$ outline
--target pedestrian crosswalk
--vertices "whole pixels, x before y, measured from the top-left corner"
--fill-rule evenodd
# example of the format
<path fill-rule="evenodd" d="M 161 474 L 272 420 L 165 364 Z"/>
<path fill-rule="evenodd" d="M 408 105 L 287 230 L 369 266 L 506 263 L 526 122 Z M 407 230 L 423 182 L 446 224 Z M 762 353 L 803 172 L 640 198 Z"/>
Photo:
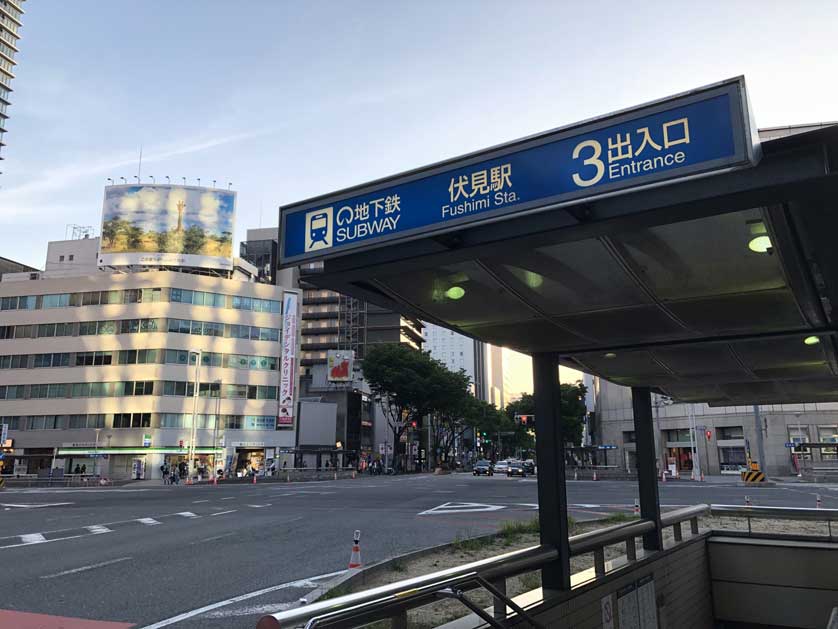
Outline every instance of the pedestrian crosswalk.
<path fill-rule="evenodd" d="M 149 517 L 133 518 L 128 520 L 83 526 L 71 529 L 19 534 L 10 536 L 0 537 L 0 550 L 81 538 L 89 536 L 107 534 L 135 526 L 158 526 L 164 524 L 167 520 L 182 519 L 198 519 L 207 516 L 221 516 L 236 512 L 238 510 L 228 510 L 226 511 L 216 511 L 202 515 L 190 511 L 186 511 Z M 245 505 L 251 508 L 262 508 L 271 506 L 269 503 L 260 505 Z"/>

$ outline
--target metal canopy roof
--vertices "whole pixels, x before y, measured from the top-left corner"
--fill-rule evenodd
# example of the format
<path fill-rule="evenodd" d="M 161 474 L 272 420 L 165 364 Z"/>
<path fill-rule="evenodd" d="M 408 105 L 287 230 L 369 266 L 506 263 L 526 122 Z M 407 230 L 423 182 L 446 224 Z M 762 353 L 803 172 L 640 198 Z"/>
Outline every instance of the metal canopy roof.
<path fill-rule="evenodd" d="M 763 160 L 755 167 L 510 218 L 506 220 L 324 260 L 322 272 L 306 277 L 308 281 L 414 315 L 481 340 L 525 352 L 561 352 L 562 363 L 628 386 L 648 386 L 680 400 L 723 405 L 838 400 L 838 366 L 834 304 L 838 304 L 838 126 L 763 142 Z M 773 248 L 764 254 L 750 250 L 748 243 L 764 226 Z"/>

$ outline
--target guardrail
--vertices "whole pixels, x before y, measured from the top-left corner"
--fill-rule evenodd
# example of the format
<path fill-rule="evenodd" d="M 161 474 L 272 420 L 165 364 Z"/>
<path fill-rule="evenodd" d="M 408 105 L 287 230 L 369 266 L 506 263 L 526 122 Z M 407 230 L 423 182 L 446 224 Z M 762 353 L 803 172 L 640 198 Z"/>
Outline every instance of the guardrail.
<path fill-rule="evenodd" d="M 500 621 L 507 617 L 507 606 L 535 627 L 542 627 L 506 595 L 506 579 L 538 569 L 559 558 L 557 549 L 547 546 L 535 546 L 364 591 L 314 603 L 309 606 L 265 616 L 258 622 L 257 629 L 322 628 L 355 627 L 383 619 L 391 619 L 393 629 L 407 628 L 407 611 L 442 598 L 456 599 L 493 627 L 505 627 Z M 604 549 L 609 546 L 625 543 L 628 562 L 636 561 L 636 538 L 657 528 L 652 520 L 641 520 L 597 530 L 571 537 L 569 541 L 571 557 L 593 552 L 596 577 L 606 574 Z M 698 505 L 664 513 L 661 526 L 674 528 L 676 540 L 682 539 L 681 524 L 690 521 L 692 534 L 698 534 L 698 518 L 710 511 L 709 505 Z M 488 590 L 494 599 L 494 616 L 488 614 L 464 594 L 468 591 L 477 588 Z"/>

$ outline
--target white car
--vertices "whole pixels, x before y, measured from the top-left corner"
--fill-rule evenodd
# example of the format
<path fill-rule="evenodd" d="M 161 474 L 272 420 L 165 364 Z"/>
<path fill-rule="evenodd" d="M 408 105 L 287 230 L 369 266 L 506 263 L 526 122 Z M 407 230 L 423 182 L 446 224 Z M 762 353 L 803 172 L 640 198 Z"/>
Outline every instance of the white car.
<path fill-rule="evenodd" d="M 496 473 L 503 474 L 507 472 L 509 468 L 509 460 L 499 460 L 494 465 L 494 470 Z"/>

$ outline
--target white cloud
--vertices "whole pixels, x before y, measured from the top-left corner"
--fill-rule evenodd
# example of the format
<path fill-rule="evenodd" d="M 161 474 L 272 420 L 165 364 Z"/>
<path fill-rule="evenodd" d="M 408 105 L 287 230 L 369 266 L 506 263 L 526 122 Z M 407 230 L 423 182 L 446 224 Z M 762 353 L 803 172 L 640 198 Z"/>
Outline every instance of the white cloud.
<path fill-rule="evenodd" d="M 47 216 L 44 208 L 55 205 L 55 194 L 67 189 L 75 182 L 112 173 L 119 168 L 136 164 L 138 155 L 122 151 L 105 158 L 74 163 L 70 165 L 56 167 L 42 171 L 39 177 L 17 186 L 0 190 L 0 200 L 5 220 L 22 219 Z M 158 162 L 190 154 L 272 133 L 272 128 L 256 132 L 244 132 L 213 138 L 193 138 L 153 147 L 143 152 L 143 163 Z"/>

